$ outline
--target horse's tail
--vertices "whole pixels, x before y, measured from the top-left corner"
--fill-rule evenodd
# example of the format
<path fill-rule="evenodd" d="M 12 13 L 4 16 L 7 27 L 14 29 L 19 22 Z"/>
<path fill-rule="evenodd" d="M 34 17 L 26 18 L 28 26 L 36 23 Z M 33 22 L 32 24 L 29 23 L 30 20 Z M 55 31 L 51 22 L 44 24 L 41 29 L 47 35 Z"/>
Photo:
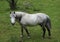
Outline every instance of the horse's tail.
<path fill-rule="evenodd" d="M 50 18 L 47 18 L 46 25 L 49 26 L 47 27 L 51 29 L 51 22 Z"/>

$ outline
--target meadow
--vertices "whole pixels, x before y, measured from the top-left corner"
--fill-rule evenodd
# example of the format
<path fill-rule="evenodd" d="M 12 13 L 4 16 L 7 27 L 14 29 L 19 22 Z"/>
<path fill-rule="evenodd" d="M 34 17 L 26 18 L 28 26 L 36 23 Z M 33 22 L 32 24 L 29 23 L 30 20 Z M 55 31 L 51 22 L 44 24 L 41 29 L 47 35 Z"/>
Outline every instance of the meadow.
<path fill-rule="evenodd" d="M 24 34 L 23 42 L 60 42 L 60 0 L 18 0 L 17 5 L 18 8 L 14 11 L 22 11 L 30 13 L 35 13 L 40 12 L 45 13 L 50 16 L 52 25 L 51 31 L 52 37 L 51 35 L 51 39 L 48 39 L 48 35 L 46 30 L 46 38 L 44 39 L 42 39 L 42 30 L 40 26 L 39 25 L 37 26 L 31 27 L 27 27 L 31 35 L 31 39 L 28 39 L 25 31 Z M 20 32 L 21 34 L 20 30 L 21 32 L 20 28 L 21 28 L 18 22 L 16 22 L 16 23 L 13 27 L 10 22 L 10 15 L 9 17 L 10 13 L 11 10 L 9 8 L 9 3 L 5 0 L 0 0 L 0 42 L 20 42 L 18 41 L 22 38 L 20 38 Z M 27 5 L 26 6 L 26 4 L 27 4 Z"/>

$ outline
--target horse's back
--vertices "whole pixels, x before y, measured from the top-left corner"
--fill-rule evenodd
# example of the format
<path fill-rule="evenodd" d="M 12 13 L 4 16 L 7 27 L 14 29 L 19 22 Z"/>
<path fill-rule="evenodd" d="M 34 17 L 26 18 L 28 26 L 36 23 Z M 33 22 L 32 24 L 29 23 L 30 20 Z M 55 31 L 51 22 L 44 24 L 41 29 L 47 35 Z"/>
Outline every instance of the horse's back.
<path fill-rule="evenodd" d="M 26 14 L 22 17 L 21 22 L 23 24 L 27 24 L 34 25 L 42 22 L 49 16 L 43 13 L 36 13 L 34 14 Z"/>
<path fill-rule="evenodd" d="M 49 16 L 47 14 L 43 13 L 38 13 L 36 14 L 42 18 L 44 18 L 44 19 L 48 17 L 49 19 Z"/>

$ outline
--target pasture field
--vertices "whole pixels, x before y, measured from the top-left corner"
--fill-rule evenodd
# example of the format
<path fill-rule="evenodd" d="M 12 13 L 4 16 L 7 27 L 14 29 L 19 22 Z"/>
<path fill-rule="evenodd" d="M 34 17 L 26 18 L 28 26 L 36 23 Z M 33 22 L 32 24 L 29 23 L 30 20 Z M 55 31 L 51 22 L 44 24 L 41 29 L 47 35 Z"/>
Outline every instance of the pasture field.
<path fill-rule="evenodd" d="M 40 26 L 28 27 L 27 27 L 31 35 L 31 39 L 28 39 L 25 31 L 24 34 L 23 42 L 60 42 L 60 0 L 18 0 L 17 4 L 18 8 L 18 9 L 15 10 L 18 11 L 22 11 L 30 13 L 34 13 L 39 12 L 45 13 L 50 16 L 52 25 L 51 31 L 52 37 L 51 35 L 51 39 L 48 39 L 47 30 L 46 33 L 46 38 L 44 39 L 42 39 L 42 30 Z M 19 23 L 16 22 L 16 23 L 13 27 L 10 22 L 10 18 L 9 15 L 11 10 L 9 9 L 9 5 L 7 1 L 3 0 L 0 0 L 0 42 L 18 42 L 20 39 L 20 32 L 21 34 L 20 29 L 21 28 L 19 24 Z M 27 4 L 27 5 L 24 4 L 28 3 Z"/>

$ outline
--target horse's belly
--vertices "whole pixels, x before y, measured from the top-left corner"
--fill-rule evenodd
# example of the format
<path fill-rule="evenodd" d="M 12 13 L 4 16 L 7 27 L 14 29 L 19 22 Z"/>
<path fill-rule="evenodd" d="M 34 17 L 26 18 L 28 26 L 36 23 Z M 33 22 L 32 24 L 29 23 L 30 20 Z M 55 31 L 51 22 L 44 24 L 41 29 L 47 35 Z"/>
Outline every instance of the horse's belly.
<path fill-rule="evenodd" d="M 28 22 L 25 24 L 30 25 L 37 25 L 39 23 L 37 22 Z"/>
<path fill-rule="evenodd" d="M 21 21 L 22 24 L 29 25 L 34 25 L 38 24 L 38 21 L 36 17 L 31 17 L 29 18 L 23 18 Z"/>

